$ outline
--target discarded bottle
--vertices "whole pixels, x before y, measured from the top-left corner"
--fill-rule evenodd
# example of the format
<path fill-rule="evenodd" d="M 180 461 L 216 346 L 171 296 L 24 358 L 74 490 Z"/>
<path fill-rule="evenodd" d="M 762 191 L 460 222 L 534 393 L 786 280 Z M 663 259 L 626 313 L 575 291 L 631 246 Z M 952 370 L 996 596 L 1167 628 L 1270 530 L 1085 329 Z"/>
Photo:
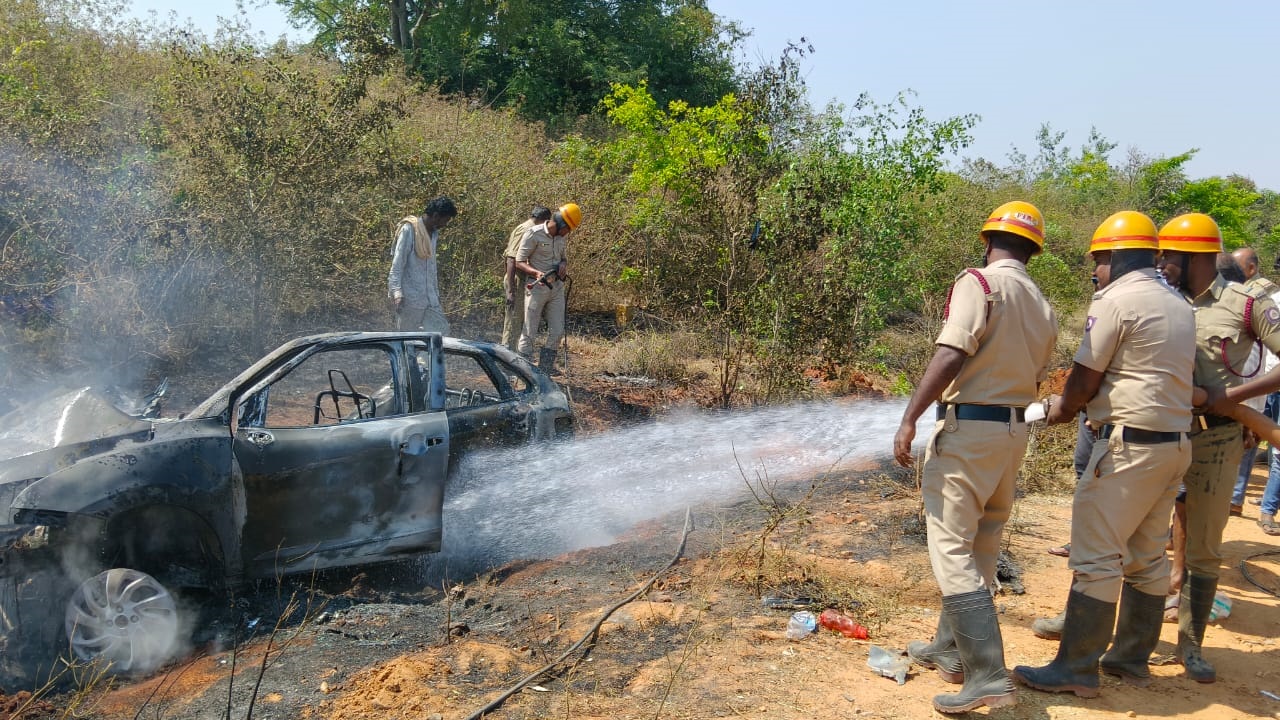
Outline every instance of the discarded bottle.
<path fill-rule="evenodd" d="M 823 627 L 840 633 L 849 638 L 865 640 L 869 637 L 868 629 L 851 618 L 829 607 L 821 613 L 818 622 Z"/>
<path fill-rule="evenodd" d="M 801 611 L 793 614 L 789 621 L 786 633 L 786 637 L 791 640 L 797 640 L 802 639 L 816 630 L 817 619 L 811 612 L 805 611 Z"/>

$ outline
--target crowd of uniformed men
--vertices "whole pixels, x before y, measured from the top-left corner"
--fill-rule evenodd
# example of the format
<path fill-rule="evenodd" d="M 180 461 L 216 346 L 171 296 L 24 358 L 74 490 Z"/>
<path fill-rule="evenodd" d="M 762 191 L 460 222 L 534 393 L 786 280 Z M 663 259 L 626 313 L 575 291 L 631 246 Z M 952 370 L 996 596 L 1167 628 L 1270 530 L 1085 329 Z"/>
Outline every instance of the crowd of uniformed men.
<path fill-rule="evenodd" d="M 1160 230 L 1142 212 L 1120 211 L 1100 223 L 1090 244 L 1096 288 L 1063 393 L 1043 401 L 1048 424 L 1072 422 L 1084 411 L 1096 438 L 1073 500 L 1069 565 L 1073 572 L 1056 658 L 1043 667 L 1018 666 L 1008 673 L 992 590 L 1001 533 L 1012 508 L 1016 475 L 1027 446 L 1026 412 L 1047 375 L 1058 331 L 1056 316 L 1027 272 L 1026 262 L 1045 247 L 1044 219 L 1035 206 L 1016 200 L 997 207 L 982 226 L 986 265 L 960 273 L 953 285 L 934 354 L 908 403 L 893 443 L 896 461 L 909 467 L 917 419 L 936 402 L 936 423 L 924 449 L 922 488 L 931 564 L 943 597 L 935 638 L 908 644 L 910 658 L 960 686 L 958 693 L 935 696 L 934 708 L 947 714 L 1015 704 L 1015 681 L 1039 690 L 1097 696 L 1100 670 L 1139 685 L 1150 683 L 1149 659 L 1158 642 L 1170 577 L 1166 551 L 1174 505 L 1185 510 L 1185 567 L 1180 586 L 1177 656 L 1190 679 L 1213 683 L 1217 672 L 1202 650 L 1222 561 L 1221 543 L 1244 446 L 1237 402 L 1280 389 L 1280 368 L 1259 374 L 1260 354 L 1250 361 L 1255 344 L 1280 355 L 1280 311 L 1265 289 L 1229 281 L 1216 270 L 1223 243 L 1217 223 L 1207 215 L 1192 212 L 1169 220 Z"/>

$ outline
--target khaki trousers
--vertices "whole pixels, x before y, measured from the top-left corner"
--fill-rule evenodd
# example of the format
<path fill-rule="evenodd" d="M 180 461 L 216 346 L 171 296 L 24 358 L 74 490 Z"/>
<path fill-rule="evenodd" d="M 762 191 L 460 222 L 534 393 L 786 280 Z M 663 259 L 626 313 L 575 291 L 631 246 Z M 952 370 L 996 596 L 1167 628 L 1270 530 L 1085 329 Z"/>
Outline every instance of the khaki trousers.
<path fill-rule="evenodd" d="M 1243 451 L 1241 426 L 1237 423 L 1230 423 L 1197 432 L 1192 435 L 1192 461 L 1183 481 L 1186 491 L 1187 530 L 1186 551 L 1186 567 L 1188 572 L 1215 578 L 1219 577 L 1222 557 L 1221 546 L 1222 536 L 1229 517 L 1231 496 Z"/>
<path fill-rule="evenodd" d="M 555 350 L 564 334 L 565 314 L 565 282 L 555 282 L 552 288 L 540 283 L 535 283 L 525 294 L 524 326 L 519 338 L 518 352 L 529 357 L 533 354 L 534 338 L 538 331 L 541 320 L 545 312 L 547 327 L 547 336 L 544 348 Z"/>
<path fill-rule="evenodd" d="M 1027 433 L 1026 424 L 969 420 L 944 420 L 937 423 L 926 449 L 922 480 L 922 488 L 931 565 L 943 597 L 992 588 L 1003 527 L 1010 514 L 1014 498 L 1016 475 L 1026 449 Z"/>
<path fill-rule="evenodd" d="M 522 273 L 517 272 L 514 276 L 516 287 L 513 294 L 513 302 L 509 304 L 504 303 L 505 311 L 501 344 L 506 345 L 512 352 L 518 352 L 519 347 L 518 342 L 524 326 L 525 302 L 525 292 L 524 285 L 528 282 Z"/>
<path fill-rule="evenodd" d="M 1104 602 L 1118 603 L 1126 579 L 1137 590 L 1149 595 L 1164 595 L 1168 587 L 1169 578 L 1165 548 L 1169 534 L 1169 520 L 1179 485 L 1192 460 L 1192 443 L 1185 434 L 1180 441 L 1156 444 L 1125 443 L 1121 427 L 1116 427 L 1109 440 L 1095 442 L 1088 464 L 1076 487 L 1072 510 L 1070 567 L 1075 573 L 1072 589 Z"/>

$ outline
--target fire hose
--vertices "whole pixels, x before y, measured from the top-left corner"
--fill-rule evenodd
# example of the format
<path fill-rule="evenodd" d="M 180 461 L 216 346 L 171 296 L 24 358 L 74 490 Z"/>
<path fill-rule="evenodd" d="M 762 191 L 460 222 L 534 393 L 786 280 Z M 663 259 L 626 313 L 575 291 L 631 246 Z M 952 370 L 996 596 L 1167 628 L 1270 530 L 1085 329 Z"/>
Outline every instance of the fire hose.
<path fill-rule="evenodd" d="M 661 569 L 637 590 L 605 611 L 586 634 L 551 662 L 522 679 L 484 707 L 467 716 L 466 720 L 478 720 L 502 705 L 507 699 L 556 667 L 590 640 L 593 646 L 602 625 L 614 612 L 647 592 L 658 579 L 673 567 L 683 555 L 688 535 L 692 529 L 691 509 L 687 507 L 682 533 L 677 550 L 668 564 Z"/>
<path fill-rule="evenodd" d="M 1273 596 L 1280 597 L 1280 589 L 1266 586 L 1257 581 L 1250 571 L 1248 564 L 1249 562 L 1262 557 L 1280 555 L 1280 550 L 1274 551 L 1266 551 L 1253 554 L 1243 558 L 1240 562 L 1240 569 L 1243 576 L 1246 580 L 1261 590 Z"/>

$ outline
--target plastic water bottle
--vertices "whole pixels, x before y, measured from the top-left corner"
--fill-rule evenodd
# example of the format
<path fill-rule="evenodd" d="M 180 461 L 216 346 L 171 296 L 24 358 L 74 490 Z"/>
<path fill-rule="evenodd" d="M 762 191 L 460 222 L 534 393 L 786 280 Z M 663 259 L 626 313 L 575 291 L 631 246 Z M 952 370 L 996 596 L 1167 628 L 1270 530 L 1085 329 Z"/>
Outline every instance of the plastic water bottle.
<path fill-rule="evenodd" d="M 819 624 L 823 627 L 838 632 L 849 638 L 865 640 L 869 637 L 868 629 L 851 618 L 833 609 L 828 608 L 822 612 L 819 618 Z"/>
<path fill-rule="evenodd" d="M 797 640 L 802 639 L 815 631 L 817 623 L 817 619 L 811 612 L 805 611 L 800 611 L 793 614 L 789 621 L 786 633 L 786 637 L 791 640 Z"/>

